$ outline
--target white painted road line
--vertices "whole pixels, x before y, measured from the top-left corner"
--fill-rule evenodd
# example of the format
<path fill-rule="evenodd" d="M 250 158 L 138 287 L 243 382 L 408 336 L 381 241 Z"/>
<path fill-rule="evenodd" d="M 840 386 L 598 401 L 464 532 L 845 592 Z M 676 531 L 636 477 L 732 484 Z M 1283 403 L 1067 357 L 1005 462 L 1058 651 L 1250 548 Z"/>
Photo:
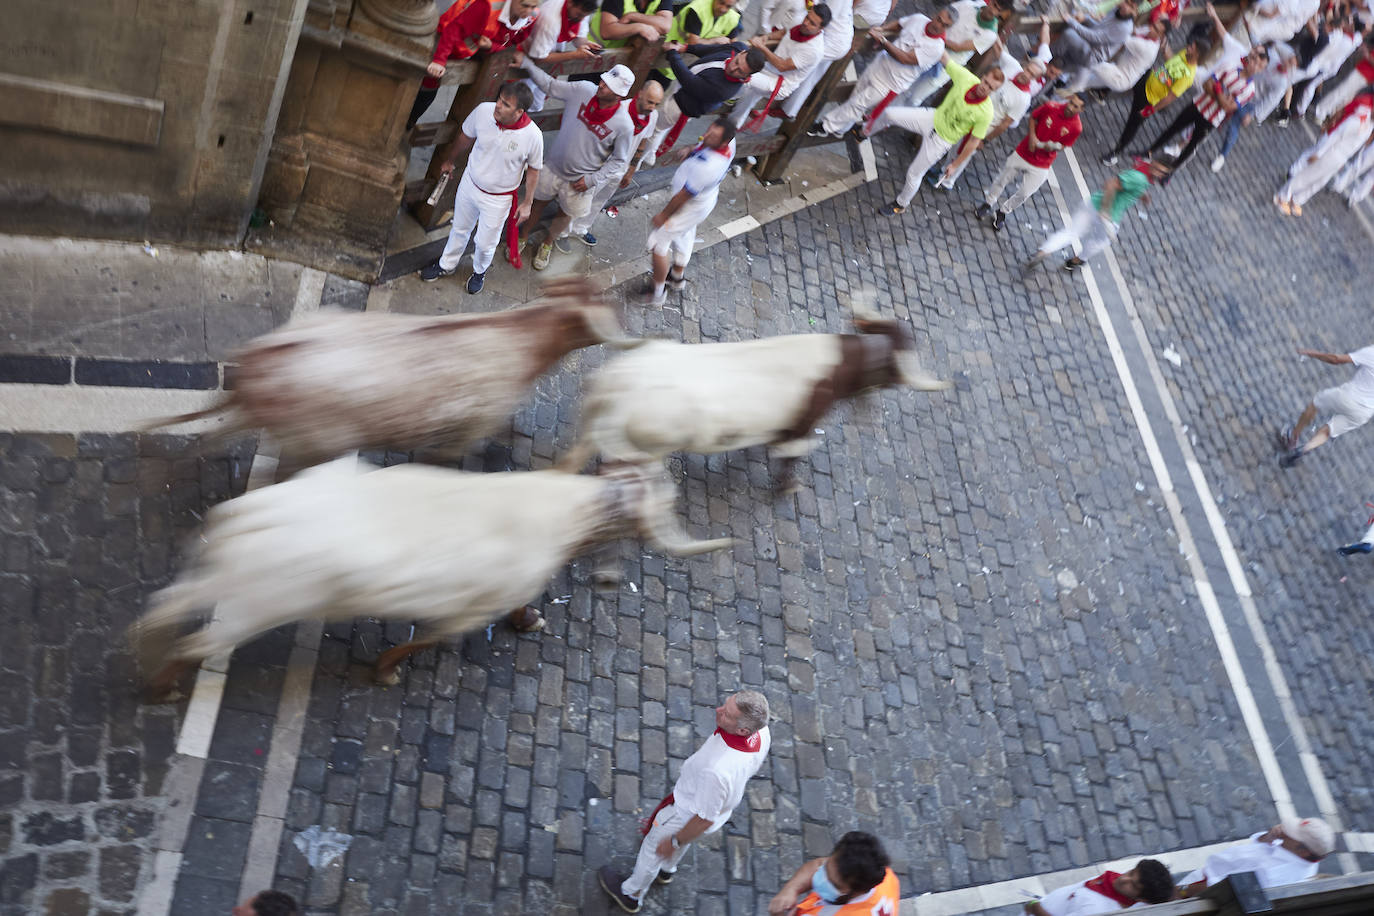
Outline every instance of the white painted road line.
<path fill-rule="evenodd" d="M 1322 815 L 1339 833 L 1341 820 L 1272 645 L 1252 597 L 1252 591 L 1211 490 L 1192 447 L 1114 253 L 1110 249 L 1104 254 L 1111 278 L 1122 301 L 1156 393 L 1164 410 L 1214 541 L 1222 557 L 1230 583 L 1240 603 L 1251 636 L 1262 655 L 1268 687 L 1276 698 L 1289 735 L 1298 750 L 1304 777 Z M 1296 815 L 1288 785 L 1254 699 L 1253 691 L 1237 656 L 1231 634 L 1204 569 L 1176 494 L 1169 488 L 1164 497 L 1191 571 L 1199 587 L 1199 596 L 1276 807 L 1283 817 Z M 1083 270 L 1096 316 L 1109 342 L 1118 338 L 1090 266 Z M 1090 191 L 1071 149 L 1064 157 L 1080 195 L 1085 199 Z M 1159 448 L 1149 423 L 1136 416 L 1152 462 Z M 1125 385 L 1131 372 L 1117 356 L 1119 343 L 1113 346 L 1113 359 Z M 1340 857 L 1343 869 L 1349 873 L 1356 867 L 1352 855 Z M 1056 186 L 1055 198 L 1066 220 L 1068 209 Z M 1131 401 L 1132 413 L 1137 412 L 1137 402 Z"/>

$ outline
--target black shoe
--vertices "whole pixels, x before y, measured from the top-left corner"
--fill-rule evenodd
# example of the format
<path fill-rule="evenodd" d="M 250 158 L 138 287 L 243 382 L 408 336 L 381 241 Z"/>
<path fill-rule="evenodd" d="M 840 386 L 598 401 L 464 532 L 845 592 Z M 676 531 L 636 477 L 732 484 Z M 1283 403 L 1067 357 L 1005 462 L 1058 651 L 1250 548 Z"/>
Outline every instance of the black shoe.
<path fill-rule="evenodd" d="M 1294 466 L 1306 454 L 1300 449 L 1294 448 L 1280 458 L 1279 462 L 1280 466 L 1286 469 Z"/>
<path fill-rule="evenodd" d="M 1357 553 L 1368 554 L 1374 551 L 1374 544 L 1362 541 L 1343 546 L 1338 549 L 1339 553 L 1345 556 L 1349 556 Z"/>
<path fill-rule="evenodd" d="M 906 208 L 898 203 L 894 201 L 882 207 L 878 208 L 880 213 L 887 215 L 899 215 L 905 212 Z"/>
<path fill-rule="evenodd" d="M 435 261 L 422 269 L 420 273 L 420 278 L 425 282 L 433 282 L 450 275 L 454 273 L 454 270 L 447 270 L 442 268 L 439 261 Z"/>
<path fill-rule="evenodd" d="M 1067 272 L 1074 272 L 1081 268 L 1085 263 L 1084 260 L 1076 256 L 1066 259 L 1063 266 Z"/>
<path fill-rule="evenodd" d="M 939 187 L 939 183 L 943 173 L 942 171 L 933 168 L 928 170 L 924 176 L 924 180 L 927 185 L 933 188 Z"/>
<path fill-rule="evenodd" d="M 982 202 L 975 211 L 975 218 L 980 220 L 989 216 L 992 211 L 991 205 Z"/>
<path fill-rule="evenodd" d="M 1113 166 L 1119 161 L 1120 153 L 1114 150 L 1106 152 L 1101 156 L 1099 161 L 1104 165 Z"/>
<path fill-rule="evenodd" d="M 674 275 L 671 271 L 666 279 L 666 287 L 679 292 L 685 288 L 687 281 L 685 277 L 685 273 L 680 275 Z"/>
<path fill-rule="evenodd" d="M 483 289 L 485 276 L 485 272 L 481 273 L 473 273 L 469 278 L 466 285 L 466 289 L 469 294 L 477 294 Z"/>
<path fill-rule="evenodd" d="M 1286 452 L 1295 448 L 1297 444 L 1296 438 L 1292 427 L 1286 427 L 1280 429 L 1276 434 L 1276 442 L 1277 450 L 1281 452 Z"/>
<path fill-rule="evenodd" d="M 670 884 L 673 880 L 675 876 L 675 872 L 660 870 L 655 880 L 656 884 L 665 885 Z M 1371 545 L 1363 545 L 1367 548 Z"/>
<path fill-rule="evenodd" d="M 857 143 L 861 143 L 869 139 L 860 126 L 856 124 L 846 131 L 844 136 L 852 140 Z"/>
<path fill-rule="evenodd" d="M 817 139 L 835 139 L 836 135 L 832 134 L 821 125 L 818 124 L 807 130 L 806 136 Z"/>
<path fill-rule="evenodd" d="M 626 913 L 636 913 L 640 911 L 641 905 L 639 901 L 622 893 L 620 889 L 626 877 L 609 866 L 603 866 L 598 871 L 598 881 L 604 892 Z"/>
<path fill-rule="evenodd" d="M 991 224 L 993 229 L 999 232 L 1004 228 L 1007 216 L 1007 214 L 999 210 L 994 212 Z"/>

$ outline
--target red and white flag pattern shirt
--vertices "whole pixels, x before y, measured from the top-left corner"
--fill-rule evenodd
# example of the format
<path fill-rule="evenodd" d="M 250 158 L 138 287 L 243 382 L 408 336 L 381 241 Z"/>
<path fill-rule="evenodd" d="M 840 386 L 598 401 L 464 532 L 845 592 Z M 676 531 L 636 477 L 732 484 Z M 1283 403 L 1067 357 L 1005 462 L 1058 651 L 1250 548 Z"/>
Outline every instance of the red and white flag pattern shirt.
<path fill-rule="evenodd" d="M 1251 81 L 1239 67 L 1227 71 L 1213 78 L 1212 82 L 1233 99 L 1239 108 L 1255 97 L 1255 89 Z M 1199 89 L 1194 103 L 1199 112 L 1215 127 L 1219 126 L 1229 114 L 1215 98 L 1203 89 Z"/>

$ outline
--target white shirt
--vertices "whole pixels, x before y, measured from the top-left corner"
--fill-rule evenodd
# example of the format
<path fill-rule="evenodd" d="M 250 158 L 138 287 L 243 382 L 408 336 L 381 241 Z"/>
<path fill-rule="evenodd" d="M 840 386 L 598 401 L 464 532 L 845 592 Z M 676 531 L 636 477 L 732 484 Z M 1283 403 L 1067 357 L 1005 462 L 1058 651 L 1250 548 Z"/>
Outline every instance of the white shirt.
<path fill-rule="evenodd" d="M 1224 33 L 1221 52 L 1212 60 L 1199 66 L 1196 71 L 1193 85 L 1200 87 L 1213 75 L 1224 74 L 1239 67 L 1242 59 L 1248 51 L 1248 47 L 1230 35 Z"/>
<path fill-rule="evenodd" d="M 804 19 L 806 12 L 806 6 L 799 0 L 762 0 L 760 24 L 761 33 L 766 35 L 772 31 L 780 28 L 787 29 L 799 24 Z"/>
<path fill-rule="evenodd" d="M 937 63 L 944 52 L 944 36 L 932 38 L 925 33 L 925 28 L 930 21 L 929 17 L 919 14 L 914 14 L 900 19 L 901 31 L 891 42 L 895 48 L 917 55 L 918 65 L 903 64 L 887 53 L 878 54 L 871 62 L 864 75 L 867 79 L 890 91 L 903 92 L 924 70 Z"/>
<path fill-rule="evenodd" d="M 1009 129 L 1018 125 L 1028 110 L 1031 97 L 1031 87 L 1023 89 L 1009 78 L 992 95 L 994 111 L 992 126 L 997 127 L 1004 119 L 1011 118 Z"/>
<path fill-rule="evenodd" d="M 1330 33 L 1328 43 L 1314 58 L 1308 70 L 1309 73 L 1335 74 L 1339 70 L 1345 61 L 1359 46 L 1362 40 L 1359 32 L 1352 35 L 1348 34 L 1343 30 L 1339 29 Z"/>
<path fill-rule="evenodd" d="M 539 128 L 532 122 L 518 129 L 503 129 L 496 123 L 494 115 L 496 102 L 485 102 L 476 106 L 462 124 L 462 132 L 475 141 L 469 156 L 464 175 L 480 189 L 489 193 L 505 193 L 517 189 L 527 168 L 543 169 L 543 139 Z"/>
<path fill-rule="evenodd" d="M 1095 916 L 1118 911 L 1123 908 L 1113 899 L 1086 888 L 1086 881 L 1059 888 L 1047 894 L 1039 901 L 1041 906 L 1049 916 Z"/>
<path fill-rule="evenodd" d="M 862 18 L 870 28 L 880 26 L 885 22 L 894 5 L 894 0 L 858 0 L 853 5 L 854 17 Z"/>
<path fill-rule="evenodd" d="M 959 0 L 948 7 L 956 16 L 954 23 L 948 28 L 945 37 L 946 43 L 959 43 L 969 41 L 974 42 L 974 51 L 949 51 L 951 58 L 962 64 L 972 57 L 974 53 L 982 53 L 988 50 L 996 40 L 998 36 L 997 30 L 982 27 L 977 20 L 977 13 L 986 4 L 981 0 Z"/>
<path fill-rule="evenodd" d="M 763 764 L 771 745 L 771 735 L 767 726 L 760 730 L 760 749 L 752 753 L 737 751 L 728 747 L 720 735 L 713 733 L 701 747 L 685 761 L 672 791 L 674 804 L 712 823 L 707 832 L 713 832 L 723 826 L 743 796 L 747 782 Z M 679 174 L 696 158 L 694 154 L 677 169 Z M 724 160 L 728 169 L 729 159 L 709 150 L 703 150 L 708 154 Z M 677 177 L 675 173 L 674 185 L 677 190 Z"/>
<path fill-rule="evenodd" d="M 1184 887 L 1205 878 L 1209 887 L 1232 874 L 1248 871 L 1254 872 L 1261 887 L 1267 888 L 1296 883 L 1314 877 L 1318 871 L 1318 864 L 1306 860 L 1282 847 L 1280 840 L 1265 843 L 1258 840 L 1264 833 L 1255 833 L 1248 841 L 1236 844 L 1208 857 L 1202 869 L 1193 871 L 1180 882 Z M 1374 347 L 1367 347 L 1350 355 L 1364 354 L 1357 363 L 1361 368 L 1356 380 L 1364 374 L 1367 392 L 1364 396 L 1370 406 L 1374 405 Z"/>
<path fill-rule="evenodd" d="M 1367 408 L 1374 409 L 1374 345 L 1351 352 L 1349 355 L 1357 370 L 1355 375 L 1341 387 L 1348 395 Z M 1316 865 L 1312 867 L 1315 875 Z"/>
<path fill-rule="evenodd" d="M 1159 56 L 1160 42 L 1151 37 L 1148 33 L 1138 33 L 1130 36 L 1110 61 L 1124 74 L 1134 74 L 1136 79 L 1143 75 Z"/>
<path fill-rule="evenodd" d="M 574 41 L 557 42 L 557 37 L 562 27 L 562 13 L 565 0 L 547 0 L 540 7 L 539 14 L 532 31 L 526 51 L 527 55 L 534 60 L 540 60 L 557 51 L 572 50 Z M 587 37 L 590 20 L 594 13 L 583 18 L 577 25 L 577 38 Z"/>
<path fill-rule="evenodd" d="M 832 3 L 828 3 L 832 13 L 832 21 L 823 29 L 822 36 L 824 43 L 824 60 L 835 60 L 849 53 L 854 41 L 852 0 L 836 0 Z"/>
<path fill-rule="evenodd" d="M 803 42 L 794 41 L 789 32 L 783 36 L 774 52 L 779 58 L 792 61 L 795 68 L 784 73 L 779 73 L 771 64 L 765 65 L 764 72 L 773 78 L 775 83 L 778 76 L 784 78 L 779 95 L 787 95 L 809 76 L 812 70 L 821 63 L 825 48 L 823 33 Z M 768 90 L 771 95 L 772 89 L 771 85 Z"/>

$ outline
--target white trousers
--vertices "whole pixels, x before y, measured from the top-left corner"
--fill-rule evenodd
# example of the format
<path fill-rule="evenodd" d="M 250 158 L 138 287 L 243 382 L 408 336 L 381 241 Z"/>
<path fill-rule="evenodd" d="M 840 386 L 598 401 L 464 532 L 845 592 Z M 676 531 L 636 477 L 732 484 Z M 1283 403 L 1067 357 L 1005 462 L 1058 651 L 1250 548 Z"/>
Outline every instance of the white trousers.
<path fill-rule="evenodd" d="M 453 270 L 459 262 L 475 229 L 476 233 L 473 258 L 474 273 L 485 273 L 490 265 L 510 213 L 511 201 L 509 196 L 488 194 L 478 189 L 465 172 L 455 194 L 454 211 L 449 237 L 439 262 L 441 269 Z"/>
<path fill-rule="evenodd" d="M 875 66 L 871 65 L 861 75 L 852 93 L 848 99 L 830 110 L 821 122 L 824 129 L 831 134 L 842 134 L 857 122 L 866 117 L 873 108 L 890 92 L 902 92 L 911 84 L 893 85 L 875 73 Z"/>
<path fill-rule="evenodd" d="M 610 178 L 603 184 L 596 189 L 592 198 L 591 209 L 584 215 L 573 219 L 570 223 L 569 234 L 575 236 L 581 236 L 589 232 L 594 221 L 610 199 L 619 188 L 619 184 L 625 173 L 621 172 Z"/>
<path fill-rule="evenodd" d="M 1336 177 L 1332 186 L 1336 192 L 1344 194 L 1352 206 L 1369 196 L 1374 187 L 1374 146 L 1366 144 L 1347 164 Z"/>
<path fill-rule="evenodd" d="M 1331 115 L 1343 109 L 1345 105 L 1353 99 L 1357 93 L 1369 85 L 1363 74 L 1357 70 L 1353 70 L 1336 87 L 1325 94 L 1315 109 L 1315 115 L 1319 122 L 1323 122 Z"/>
<path fill-rule="evenodd" d="M 874 124 L 873 133 L 894 125 L 904 128 L 922 136 L 922 143 L 907 171 L 905 183 L 897 198 L 897 203 L 904 207 L 908 206 L 919 191 L 924 174 L 943 157 L 953 144 L 941 137 L 934 127 L 934 108 L 908 108 L 889 106 Z"/>
<path fill-rule="evenodd" d="M 1139 79 L 1141 74 L 1124 71 L 1117 63 L 1106 61 L 1080 70 L 1065 88 L 1072 92 L 1079 92 L 1089 89 L 1104 88 L 1113 92 L 1122 93 L 1130 91 Z"/>
<path fill-rule="evenodd" d="M 1302 206 L 1327 184 L 1360 148 L 1368 134 L 1353 134 L 1351 138 L 1359 141 L 1333 144 L 1323 150 L 1319 144 L 1303 152 L 1295 166 L 1299 166 L 1278 192 L 1279 199 Z M 1318 159 L 1310 164 L 1306 161 L 1314 154 Z"/>
<path fill-rule="evenodd" d="M 659 857 L 657 847 L 662 840 L 676 833 L 691 820 L 693 814 L 676 805 L 668 805 L 660 811 L 640 847 L 633 872 L 622 884 L 620 892 L 641 901 L 660 871 L 675 872 L 680 861 L 687 849 L 685 845 L 667 858 Z"/>
<path fill-rule="evenodd" d="M 742 128 L 758 103 L 768 99 L 772 89 L 766 92 L 755 88 L 750 84 L 746 84 L 737 94 L 735 104 L 731 118 L 737 129 Z M 780 103 L 788 99 L 795 94 L 785 83 L 774 99 L 774 103 Z"/>
<path fill-rule="evenodd" d="M 789 118 L 795 118 L 798 112 L 809 96 L 816 85 L 829 68 L 838 58 L 824 58 L 801 82 L 797 84 L 781 107 Z"/>
<path fill-rule="evenodd" d="M 1081 244 L 1080 258 L 1087 261 L 1111 246 L 1118 228 L 1116 224 L 1101 215 L 1089 200 L 1084 200 L 1072 216 L 1068 225 L 1049 237 L 1039 248 L 1039 254 L 1047 255 L 1075 243 Z"/>
<path fill-rule="evenodd" d="M 988 205 L 1008 214 L 1014 211 L 1034 194 L 1049 178 L 1050 169 L 1033 166 L 1013 150 L 1006 160 L 1004 165 L 985 192 L 985 200 Z M 1021 183 L 1016 193 L 1009 197 L 1001 207 L 997 205 L 999 196 L 1016 175 L 1021 176 Z"/>

